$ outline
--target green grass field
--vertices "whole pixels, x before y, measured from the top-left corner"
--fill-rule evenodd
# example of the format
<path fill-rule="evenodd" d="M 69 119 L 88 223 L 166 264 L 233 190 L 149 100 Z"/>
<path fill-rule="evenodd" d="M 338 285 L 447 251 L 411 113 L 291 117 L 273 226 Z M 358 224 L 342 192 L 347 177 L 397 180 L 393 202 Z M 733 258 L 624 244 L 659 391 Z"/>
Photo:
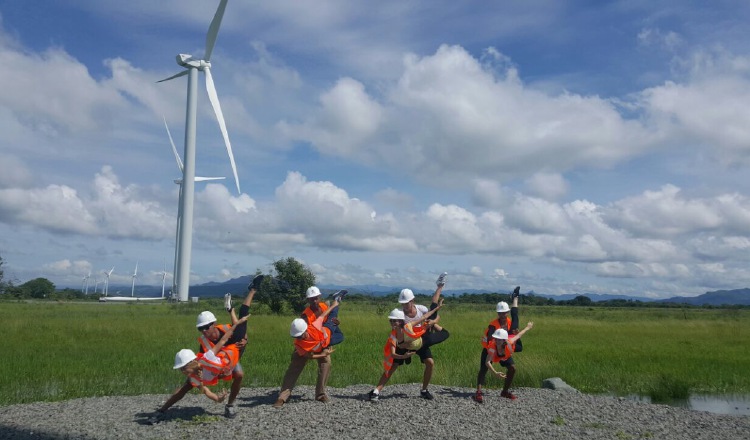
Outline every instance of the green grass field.
<path fill-rule="evenodd" d="M 714 393 L 750 393 L 750 310 L 698 309 L 615 309 L 572 307 L 527 307 L 521 306 L 521 324 L 533 319 L 535 326 L 524 338 L 524 351 L 515 355 L 518 371 L 514 386 L 538 388 L 544 378 L 559 377 L 585 393 L 648 394 L 654 398 L 685 397 L 689 392 Z M 200 310 L 211 309 L 222 322 L 230 321 L 217 299 L 196 304 L 6 303 L 0 303 L 6 361 L 0 364 L 0 405 L 107 395 L 170 394 L 184 379 L 172 366 L 175 353 L 182 348 L 197 349 L 195 319 Z M 382 372 L 382 348 L 389 331 L 386 313 L 397 304 L 344 302 L 340 315 L 346 339 L 333 356 L 333 369 L 329 386 L 340 387 L 355 384 L 375 384 Z M 495 314 L 493 305 L 448 304 L 441 312 L 441 322 L 451 333 L 450 339 L 432 349 L 437 364 L 432 383 L 474 388 L 481 349 L 479 342 L 483 330 Z M 242 362 L 246 374 L 244 386 L 279 387 L 293 347 L 287 331 L 293 316 L 268 315 L 262 306 L 253 306 L 249 323 L 249 343 Z M 422 380 L 422 365 L 416 362 L 398 369 L 390 383 L 416 383 Z M 314 385 L 316 368 L 310 364 L 298 383 Z M 488 376 L 488 388 L 502 385 L 495 378 Z"/>

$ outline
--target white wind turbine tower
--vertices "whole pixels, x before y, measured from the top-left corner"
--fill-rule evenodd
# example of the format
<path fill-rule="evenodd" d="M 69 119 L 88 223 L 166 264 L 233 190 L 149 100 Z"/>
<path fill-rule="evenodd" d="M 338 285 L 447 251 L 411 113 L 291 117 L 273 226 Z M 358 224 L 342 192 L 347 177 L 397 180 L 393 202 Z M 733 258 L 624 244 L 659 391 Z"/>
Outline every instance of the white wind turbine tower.
<path fill-rule="evenodd" d="M 103 290 L 104 296 L 106 297 L 108 293 L 108 286 L 110 277 L 114 269 L 114 265 L 110 271 L 103 271 L 103 274 L 106 276 L 105 283 Z"/>
<path fill-rule="evenodd" d="M 88 295 L 89 282 L 91 275 L 91 271 L 89 271 L 87 276 L 85 278 L 85 295 Z"/>
<path fill-rule="evenodd" d="M 82 279 L 82 287 L 81 291 L 84 293 L 86 292 L 87 282 L 88 279 L 86 275 L 84 275 Z"/>
<path fill-rule="evenodd" d="M 198 71 L 204 71 L 207 93 L 222 133 L 239 194 L 240 189 L 237 171 L 224 119 L 211 73 L 211 66 L 210 59 L 228 0 L 221 0 L 207 33 L 204 59 L 198 59 L 186 54 L 180 54 L 176 57 L 178 65 L 187 69 L 160 82 L 188 75 L 185 136 L 183 177 L 182 181 L 178 235 L 175 280 L 179 301 L 188 301 L 189 280 L 191 260 L 195 171 L 195 135 L 196 131 L 197 91 Z"/>
<path fill-rule="evenodd" d="M 174 263 L 172 289 L 173 293 L 177 291 L 177 276 L 180 253 L 180 228 L 182 220 L 183 194 L 183 179 L 175 179 L 174 182 L 179 186 L 178 209 L 176 229 L 175 254 Z M 166 131 L 168 135 L 174 156 L 180 173 L 184 175 L 184 166 L 176 147 L 167 124 L 166 118 L 163 117 Z M 219 180 L 225 179 L 225 177 L 205 177 L 195 176 L 194 180 L 195 182 Z"/>
<path fill-rule="evenodd" d="M 134 290 L 135 280 L 137 277 L 138 263 L 137 261 L 134 272 L 131 277 L 132 278 L 131 293 L 131 297 L 135 296 L 134 295 Z"/>
<path fill-rule="evenodd" d="M 165 282 L 167 273 L 166 272 L 166 261 L 164 264 L 164 267 L 162 275 L 162 292 L 161 297 L 164 298 L 165 296 Z"/>

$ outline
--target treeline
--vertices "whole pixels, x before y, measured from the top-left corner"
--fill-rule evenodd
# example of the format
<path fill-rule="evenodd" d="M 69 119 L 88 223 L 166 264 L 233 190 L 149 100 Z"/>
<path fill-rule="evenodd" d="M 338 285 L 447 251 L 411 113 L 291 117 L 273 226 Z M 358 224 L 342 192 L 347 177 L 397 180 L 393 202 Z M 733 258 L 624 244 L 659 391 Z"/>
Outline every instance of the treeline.
<path fill-rule="evenodd" d="M 725 305 L 693 305 L 684 303 L 664 302 L 651 302 L 628 299 L 615 299 L 600 301 L 594 301 L 585 295 L 581 295 L 569 300 L 560 300 L 534 295 L 522 295 L 518 298 L 522 305 L 543 306 L 580 306 L 584 307 L 649 308 L 732 308 L 739 309 L 750 308 L 750 306 L 729 304 Z M 510 294 L 500 293 L 462 293 L 464 294 L 447 297 L 447 301 L 464 304 L 483 304 L 494 305 L 501 301 L 511 303 Z M 347 296 L 347 301 L 386 303 L 390 304 L 398 302 L 398 293 L 374 297 L 369 295 L 357 294 L 351 294 Z M 417 304 L 429 304 L 432 295 L 417 294 L 416 299 Z"/>

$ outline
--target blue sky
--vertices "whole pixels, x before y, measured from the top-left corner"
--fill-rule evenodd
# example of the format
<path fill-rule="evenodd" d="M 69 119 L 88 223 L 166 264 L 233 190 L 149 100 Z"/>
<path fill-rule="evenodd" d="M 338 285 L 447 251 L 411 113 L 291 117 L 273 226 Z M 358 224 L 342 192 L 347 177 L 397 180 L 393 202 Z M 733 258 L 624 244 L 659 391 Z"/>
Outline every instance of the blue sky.
<path fill-rule="evenodd" d="M 450 272 L 449 289 L 528 290 L 551 294 L 591 292 L 659 298 L 750 286 L 750 181 L 747 177 L 750 160 L 750 3 L 742 1 L 502 1 L 466 2 L 439 1 L 229 1 L 212 59 L 212 69 L 238 166 L 241 194 L 237 193 L 220 133 L 201 82 L 199 99 L 197 175 L 228 177 L 224 182 L 197 184 L 191 283 L 225 280 L 269 268 L 274 260 L 292 256 L 308 264 L 322 284 L 429 288 L 440 271 Z M 137 261 L 139 266 L 138 284 L 161 284 L 163 267 L 172 272 L 178 173 L 163 123 L 164 116 L 182 153 L 187 79 L 155 83 L 181 70 L 174 60 L 178 52 L 202 56 L 205 35 L 219 1 L 84 1 L 38 2 L 0 1 L 0 54 L 4 89 L 0 99 L 0 250 L 7 276 L 19 283 L 42 275 L 60 286 L 81 286 L 84 274 L 102 280 L 102 271 L 115 267 L 111 283 L 129 285 Z"/>

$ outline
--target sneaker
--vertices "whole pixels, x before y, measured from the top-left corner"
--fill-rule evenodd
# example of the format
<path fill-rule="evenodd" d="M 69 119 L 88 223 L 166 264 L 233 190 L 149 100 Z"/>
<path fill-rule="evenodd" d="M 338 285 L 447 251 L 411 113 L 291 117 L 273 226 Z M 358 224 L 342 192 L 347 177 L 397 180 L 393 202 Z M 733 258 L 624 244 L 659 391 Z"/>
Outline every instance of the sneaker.
<path fill-rule="evenodd" d="M 434 397 L 427 389 L 423 389 L 422 391 L 421 389 L 420 396 L 423 398 L 427 400 L 433 400 L 434 398 Z"/>
<path fill-rule="evenodd" d="M 341 302 L 344 296 L 347 295 L 348 291 L 346 290 L 339 290 L 332 294 L 330 298 L 334 300 L 334 301 Z"/>
<path fill-rule="evenodd" d="M 256 291 L 260 290 L 260 287 L 265 277 L 265 276 L 261 274 L 254 277 L 252 281 L 248 286 L 248 290 L 253 289 L 257 290 Z"/>
<path fill-rule="evenodd" d="M 377 402 L 379 398 L 379 393 L 374 389 L 368 393 L 368 400 L 372 402 Z"/>
<path fill-rule="evenodd" d="M 473 400 L 478 403 L 483 403 L 483 395 L 481 391 L 477 391 L 475 395 L 473 396 L 472 397 Z"/>
<path fill-rule="evenodd" d="M 320 395 L 321 396 L 316 397 L 316 400 L 323 403 L 328 403 L 330 402 L 330 398 L 328 395 L 324 394 Z"/>
<path fill-rule="evenodd" d="M 507 398 L 512 400 L 516 400 L 517 398 L 517 396 L 513 394 L 509 391 L 502 391 L 500 395 L 501 395 L 501 397 Z"/>
<path fill-rule="evenodd" d="M 447 272 L 443 272 L 438 278 L 436 282 L 436 284 L 439 288 L 440 287 L 445 285 L 445 281 L 448 274 Z"/>
<path fill-rule="evenodd" d="M 512 293 L 511 295 L 511 299 L 518 298 L 520 295 L 520 286 L 516 286 L 516 287 Z"/>
<path fill-rule="evenodd" d="M 275 403 L 271 406 L 274 408 L 282 408 L 285 403 L 285 401 L 281 399 L 277 399 Z"/>
<path fill-rule="evenodd" d="M 231 312 L 232 308 L 232 297 L 231 293 L 226 293 L 224 299 L 224 306 L 227 312 Z"/>
<path fill-rule="evenodd" d="M 226 418 L 232 419 L 236 417 L 237 415 L 237 409 L 235 405 L 233 404 L 228 404 L 225 406 L 225 410 L 224 414 Z"/>

